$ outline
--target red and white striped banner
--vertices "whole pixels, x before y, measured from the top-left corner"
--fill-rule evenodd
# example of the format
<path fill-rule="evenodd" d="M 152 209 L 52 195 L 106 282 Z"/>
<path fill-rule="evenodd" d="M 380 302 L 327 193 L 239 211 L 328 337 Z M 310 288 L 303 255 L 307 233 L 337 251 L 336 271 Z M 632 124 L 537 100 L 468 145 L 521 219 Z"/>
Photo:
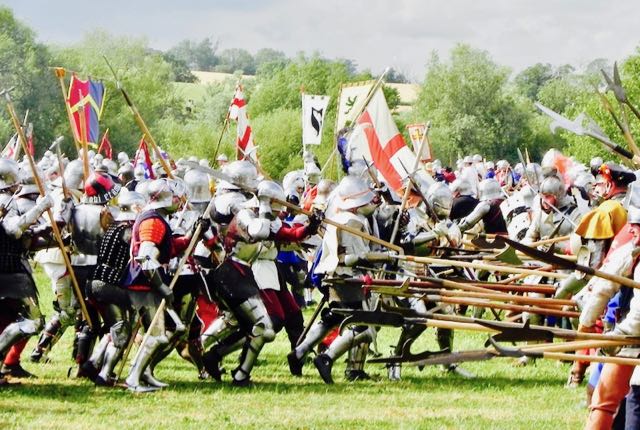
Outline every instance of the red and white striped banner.
<path fill-rule="evenodd" d="M 255 160 L 257 159 L 255 152 L 256 150 L 253 140 L 251 127 L 249 123 L 246 104 L 241 86 L 239 85 L 236 89 L 235 95 L 229 109 L 229 119 L 237 121 L 237 138 L 236 142 L 237 154 L 237 159 L 242 159 L 251 158 Z"/>

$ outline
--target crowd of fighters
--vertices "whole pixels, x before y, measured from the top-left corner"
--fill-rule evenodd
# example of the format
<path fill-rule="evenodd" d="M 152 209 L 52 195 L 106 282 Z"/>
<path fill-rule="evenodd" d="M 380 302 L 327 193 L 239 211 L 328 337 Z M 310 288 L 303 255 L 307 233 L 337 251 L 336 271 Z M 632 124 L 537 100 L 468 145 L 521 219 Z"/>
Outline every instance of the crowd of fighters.
<path fill-rule="evenodd" d="M 39 336 L 34 350 L 25 352 L 33 362 L 42 362 L 66 330 L 75 332 L 73 356 L 78 366 L 78 375 L 105 387 L 117 383 L 117 366 L 138 332 L 146 335 L 133 354 L 125 383 L 130 390 L 149 393 L 167 385 L 154 377 L 154 369 L 173 349 L 196 367 L 198 377 L 221 380 L 225 372 L 221 365 L 224 357 L 239 350 L 238 366 L 229 372 L 232 385 L 249 386 L 254 366 L 263 346 L 284 329 L 292 348 L 287 357 L 290 373 L 300 376 L 309 358 L 325 383 L 333 383 L 332 367 L 342 355 L 347 355 L 346 379 L 367 378 L 364 366 L 379 327 L 363 324 L 336 331 L 350 310 L 373 309 L 381 298 L 361 286 L 335 280 L 381 276 L 397 279 L 452 276 L 473 277 L 478 274 L 436 264 L 425 265 L 398 259 L 396 253 L 366 238 L 368 234 L 400 246 L 407 255 L 442 257 L 455 255 L 466 239 L 483 233 L 507 235 L 524 243 L 573 235 L 552 245 L 557 253 L 576 254 L 580 249 L 582 261 L 590 267 L 640 280 L 640 266 L 635 266 L 640 248 L 640 200 L 634 172 L 620 165 L 594 158 L 588 166 L 552 150 L 538 163 L 510 165 L 509 161 L 488 162 L 478 155 L 464 157 L 451 169 L 436 161 L 422 165 L 423 174 L 414 178 L 410 203 L 399 214 L 401 196 L 396 195 L 364 161 L 350 163 L 339 182 L 323 178 L 314 157 L 306 157 L 304 169 L 287 173 L 281 183 L 265 178 L 250 160 L 228 162 L 223 155 L 216 160 L 219 170 L 210 169 L 207 160 L 177 160 L 166 173 L 160 165 L 154 166 L 155 179 L 149 179 L 149 166 L 120 152 L 116 161 L 88 152 L 90 171 L 87 177 L 82 159 L 61 159 L 48 151 L 37 164 L 48 191 L 41 197 L 28 164 L 0 158 L 0 359 L 3 384 L 9 379 L 31 376 L 19 363 L 29 336 Z M 573 274 L 555 283 L 552 277 L 524 281 L 555 286 L 555 298 L 575 298 L 581 313 L 578 321 L 524 313 L 522 317 L 538 324 L 571 326 L 583 332 L 605 331 L 634 336 L 640 335 L 640 301 L 630 289 L 594 276 L 590 281 Z M 626 401 L 627 425 L 636 425 L 640 400 L 640 373 L 630 366 L 607 364 L 591 372 L 590 419 L 594 428 L 607 428 Z M 31 265 L 37 262 L 50 279 L 55 298 L 54 313 L 46 319 L 41 313 Z M 443 306 L 419 296 L 391 298 L 393 305 L 421 312 L 480 312 L 460 307 Z M 61 228 L 83 298 L 74 294 L 73 279 L 51 237 L 51 221 Z M 315 287 L 329 304 L 305 332 L 301 307 L 310 304 Z M 399 355 L 426 330 L 426 325 L 404 324 L 395 352 Z M 575 361 L 567 382 L 575 387 L 582 382 L 588 365 Z M 440 349 L 454 350 L 452 329 L 435 330 Z M 400 363 L 393 363 L 388 369 L 389 379 L 401 379 Z M 617 354 L 638 357 L 638 351 L 627 347 Z M 458 365 L 448 365 L 448 370 L 472 377 Z M 304 213 L 285 208 L 283 201 L 303 208 Z M 89 311 L 83 316 L 79 298 Z M 335 225 L 350 226 L 350 232 Z"/>

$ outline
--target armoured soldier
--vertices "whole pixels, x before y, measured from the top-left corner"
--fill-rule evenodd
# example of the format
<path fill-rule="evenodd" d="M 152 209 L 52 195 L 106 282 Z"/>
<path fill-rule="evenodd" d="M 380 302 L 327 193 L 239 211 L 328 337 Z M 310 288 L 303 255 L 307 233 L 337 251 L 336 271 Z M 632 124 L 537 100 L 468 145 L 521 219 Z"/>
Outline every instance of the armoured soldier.
<path fill-rule="evenodd" d="M 72 290 L 70 274 L 68 273 L 60 250 L 56 248 L 40 251 L 36 256 L 36 261 L 42 264 L 43 269 L 51 281 L 53 293 L 55 297 L 54 304 L 54 312 L 44 329 L 35 348 L 32 352 L 30 358 L 33 362 L 38 362 L 46 351 L 51 349 L 63 334 L 66 329 L 74 323 L 76 311 L 76 299 Z M 52 195 L 55 201 L 60 203 L 54 206 L 55 211 L 63 221 L 69 221 L 71 217 L 70 211 L 74 204 L 78 203 L 82 195 L 83 183 L 83 168 L 81 160 L 72 160 L 67 166 L 64 172 L 64 184 L 69 195 L 69 200 L 65 201 L 64 196 L 65 192 L 62 187 L 63 181 L 57 181 L 53 183 Z M 66 229 L 70 232 L 72 227 L 67 223 Z"/>
<path fill-rule="evenodd" d="M 606 163 L 599 166 L 594 193 L 602 202 L 594 209 L 583 216 L 575 231 L 577 235 L 581 237 L 582 245 L 578 253 L 587 264 L 584 264 L 594 268 L 600 267 L 615 235 L 620 232 L 627 220 L 627 213 L 622 204 L 627 192 L 628 185 L 636 179 L 635 174 L 620 166 L 613 163 Z M 562 281 L 556 293 L 556 297 L 564 298 L 580 291 L 586 282 L 572 275 Z M 582 381 L 588 365 L 586 362 L 574 362 L 568 381 L 568 386 L 577 387 Z"/>
<path fill-rule="evenodd" d="M 83 366 L 84 372 L 98 385 L 112 385 L 114 381 L 112 377 L 112 372 L 126 345 L 131 332 L 131 320 L 132 312 L 128 295 L 126 291 L 122 286 L 129 263 L 130 244 L 132 237 L 132 227 L 137 215 L 142 209 L 146 203 L 144 196 L 135 192 L 123 190 L 118 197 L 118 213 L 115 218 L 115 222 L 107 229 L 100 243 L 96 268 L 92 275 L 88 297 L 97 304 L 107 332 L 104 336 L 107 344 L 105 348 L 96 350 L 92 356 Z"/>
<path fill-rule="evenodd" d="M 238 347 L 242 342 L 242 352 L 239 365 L 232 373 L 232 385 L 245 386 L 251 384 L 250 375 L 257 358 L 264 344 L 271 341 L 276 337 L 271 320 L 259 294 L 259 289 L 250 266 L 257 258 L 263 248 L 262 241 L 269 239 L 271 233 L 271 221 L 258 211 L 259 203 L 256 197 L 248 201 L 246 195 L 240 192 L 239 185 L 250 189 L 255 187 L 256 169 L 249 161 L 237 161 L 227 166 L 226 172 L 237 185 L 224 183 L 218 186 L 228 189 L 235 189 L 217 196 L 214 206 L 220 220 L 224 220 L 232 217 L 224 234 L 225 258 L 221 265 L 206 277 L 209 289 L 221 307 L 230 312 L 238 323 L 241 331 L 223 329 L 224 333 L 219 333 L 220 341 L 215 347 L 205 353 L 204 358 L 205 367 L 210 375 L 216 379 L 220 379 L 219 365 L 221 358 Z M 232 328 L 227 324 L 226 329 Z"/>
<path fill-rule="evenodd" d="M 468 216 L 475 208 L 480 201 L 474 197 L 472 187 L 468 180 L 461 178 L 454 181 L 451 185 L 451 190 L 453 194 L 453 201 L 449 218 L 454 221 Z"/>
<path fill-rule="evenodd" d="M 165 270 L 171 258 L 187 247 L 188 238 L 172 237 L 172 231 L 165 217 L 177 211 L 181 203 L 176 182 L 169 179 L 164 178 L 152 181 L 149 187 L 150 201 L 143 212 L 138 216 L 133 226 L 131 248 L 133 260 L 129 267 L 129 272 L 125 281 L 125 286 L 129 291 L 131 303 L 140 313 L 144 326 L 148 330 L 147 341 L 142 344 L 125 382 L 131 391 L 144 392 L 154 391 L 166 385 L 156 380 L 148 369 L 154 354 L 170 342 L 171 335 L 165 328 L 164 314 L 159 315 L 157 326 L 149 327 L 151 320 L 156 313 L 163 298 L 166 302 L 168 314 L 175 324 L 175 333 L 182 333 L 185 328 L 172 308 L 173 294 L 168 286 L 169 278 Z M 142 385 L 143 381 L 151 385 Z"/>
<path fill-rule="evenodd" d="M 26 337 L 33 336 L 41 329 L 43 322 L 39 307 L 36 288 L 26 256 L 26 252 L 30 245 L 30 235 L 25 233 L 31 225 L 35 223 L 44 211 L 52 207 L 54 201 L 49 196 L 39 199 L 37 204 L 21 215 L 12 196 L 19 186 L 18 180 L 19 170 L 17 163 L 7 159 L 0 159 L 0 246 L 2 250 L 0 256 L 0 306 L 11 322 L 0 333 L 0 362 L 3 362 L 7 353 L 12 346 Z M 0 375 L 0 381 L 4 381 L 4 377 Z"/>
<path fill-rule="evenodd" d="M 504 218 L 500 209 L 500 205 L 504 199 L 500 185 L 496 179 L 486 179 L 480 182 L 479 191 L 479 198 L 480 202 L 472 212 L 459 223 L 460 231 L 465 232 L 482 220 L 484 225 L 484 229 L 486 233 L 498 233 L 507 234 L 507 227 Z"/>
<path fill-rule="evenodd" d="M 100 241 L 106 230 L 113 222 L 113 216 L 110 201 L 117 196 L 121 188 L 120 184 L 114 182 L 111 176 L 104 172 L 95 171 L 87 180 L 84 187 L 84 195 L 81 203 L 75 207 L 68 221 L 72 228 L 72 237 L 77 250 L 76 254 L 72 255 L 72 265 L 80 288 L 85 295 L 91 275 L 95 269 Z M 77 348 L 75 354 L 76 362 L 81 365 L 88 359 L 95 339 L 98 333 L 83 322 L 77 331 L 76 336 Z M 89 305 L 88 309 L 94 322 L 98 321 L 97 309 Z M 99 346 L 99 350 L 104 350 L 107 341 L 103 337 Z M 80 376 L 84 376 L 80 370 Z"/>
<path fill-rule="evenodd" d="M 316 273 L 332 274 L 336 276 L 352 277 L 365 274 L 352 266 L 372 260 L 385 261 L 389 260 L 389 253 L 370 253 L 369 242 L 361 237 L 329 226 L 324 235 L 322 247 L 322 257 L 316 269 Z M 290 370 L 293 375 L 301 375 L 305 357 L 332 329 L 340 324 L 344 317 L 331 311 L 336 308 L 363 309 L 367 297 L 361 288 L 335 286 L 329 286 L 329 310 L 323 314 L 321 320 L 312 327 L 307 336 L 288 356 Z M 335 191 L 337 211 L 332 217 L 335 221 L 367 233 L 371 233 L 371 228 L 366 217 L 374 211 L 376 206 L 373 202 L 375 195 L 364 180 L 358 177 L 348 176 L 342 179 Z M 345 331 L 334 340 L 326 351 L 315 358 L 314 363 L 325 383 L 333 383 L 331 372 L 334 361 L 351 348 L 370 342 L 373 337 L 373 328 L 365 326 L 357 326 Z"/>
<path fill-rule="evenodd" d="M 401 242 L 408 253 L 416 255 L 442 255 L 442 251 L 433 250 L 430 246 L 457 247 L 461 241 L 461 233 L 458 227 L 449 218 L 452 206 L 453 195 L 447 186 L 441 183 L 435 183 L 428 188 L 424 194 L 426 198 L 425 206 L 426 212 L 420 208 L 414 208 L 408 211 L 409 218 L 402 230 Z M 409 324 L 404 326 L 395 351 L 397 355 L 401 354 L 405 348 L 409 347 L 427 327 L 423 325 L 417 325 Z M 421 313 L 425 313 L 436 305 L 432 303 L 426 303 L 422 298 L 414 297 L 399 303 Z M 441 349 L 453 350 L 453 331 L 448 329 L 437 329 L 436 334 L 438 343 Z M 424 266 L 404 262 L 400 265 L 407 276 L 424 275 Z M 401 379 L 400 365 L 389 366 L 389 378 L 393 380 Z M 437 273 L 443 269 L 433 265 L 429 268 L 432 273 Z M 451 366 L 446 370 L 458 371 L 457 366 Z"/>

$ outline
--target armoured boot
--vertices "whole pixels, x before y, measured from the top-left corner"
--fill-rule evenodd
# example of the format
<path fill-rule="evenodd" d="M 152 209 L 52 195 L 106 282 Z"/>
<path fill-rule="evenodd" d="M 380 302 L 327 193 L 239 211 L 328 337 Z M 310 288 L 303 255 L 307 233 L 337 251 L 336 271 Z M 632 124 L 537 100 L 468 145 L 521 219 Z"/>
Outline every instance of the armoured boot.
<path fill-rule="evenodd" d="M 92 381 L 95 382 L 104 361 L 104 356 L 106 352 L 108 346 L 110 342 L 110 336 L 105 334 L 101 339 L 97 346 L 94 350 L 90 358 L 81 364 L 81 371 L 78 376 L 86 377 Z"/>
<path fill-rule="evenodd" d="M 237 329 L 237 322 L 234 318 L 224 312 L 220 317 L 213 321 L 207 329 L 201 334 L 201 342 L 204 350 L 208 349 L 215 343 L 220 341 L 228 336 Z"/>
<path fill-rule="evenodd" d="M 157 336 L 148 336 L 147 341 L 141 346 L 125 382 L 129 390 L 136 392 L 149 392 L 158 390 L 158 387 L 145 386 L 141 384 L 141 379 L 144 372 L 152 360 L 154 352 L 168 343 L 168 339 L 163 335 Z"/>
<path fill-rule="evenodd" d="M 260 298 L 255 296 L 248 299 L 237 307 L 237 312 L 242 313 L 243 317 L 253 322 L 252 331 L 243 348 L 243 354 L 241 355 L 240 364 L 233 374 L 233 384 L 237 386 L 247 386 L 250 382 L 250 374 L 259 354 L 265 343 L 272 342 L 275 338 L 275 332 L 265 307 Z"/>
<path fill-rule="evenodd" d="M 122 353 L 122 348 L 119 348 L 114 345 L 113 342 L 109 342 L 105 351 L 104 356 L 102 367 L 99 373 L 95 379 L 95 384 L 101 386 L 112 386 L 114 381 L 112 380 L 111 375 Z"/>
<path fill-rule="evenodd" d="M 369 347 L 368 343 L 362 343 L 353 347 L 349 350 L 347 362 L 347 367 L 345 371 L 345 378 L 349 381 L 363 380 L 370 379 L 370 376 L 364 371 L 364 367 Z"/>
<path fill-rule="evenodd" d="M 39 362 L 44 354 L 51 349 L 63 334 L 62 325 L 57 318 L 52 318 L 47 324 L 39 339 L 37 344 L 30 356 L 30 360 L 33 362 Z"/>
<path fill-rule="evenodd" d="M 315 357 L 313 361 L 321 377 L 326 384 L 333 384 L 332 373 L 333 359 L 326 354 L 327 353 L 322 353 Z"/>
<path fill-rule="evenodd" d="M 146 383 L 149 387 L 165 388 L 169 386 L 169 384 L 163 382 L 158 380 L 154 375 L 151 366 L 147 366 L 143 373 L 141 377 L 142 381 Z"/>
<path fill-rule="evenodd" d="M 74 358 L 77 364 L 83 364 L 90 357 L 96 338 L 96 336 L 88 325 L 84 325 L 80 331 L 76 332 L 76 336 L 77 344 L 75 356 Z"/>
<path fill-rule="evenodd" d="M 426 330 L 426 326 L 412 324 L 404 326 L 397 344 L 394 351 L 395 355 L 399 356 L 402 355 L 405 349 L 409 349 L 415 340 Z M 401 363 L 391 363 L 387 366 L 388 372 L 388 379 L 394 381 L 401 380 Z"/>
<path fill-rule="evenodd" d="M 292 350 L 287 356 L 290 371 L 293 376 L 302 376 L 302 370 L 305 358 L 309 351 L 322 341 L 325 337 L 332 329 L 332 327 L 321 320 L 312 326 L 306 336 L 299 345 Z"/>

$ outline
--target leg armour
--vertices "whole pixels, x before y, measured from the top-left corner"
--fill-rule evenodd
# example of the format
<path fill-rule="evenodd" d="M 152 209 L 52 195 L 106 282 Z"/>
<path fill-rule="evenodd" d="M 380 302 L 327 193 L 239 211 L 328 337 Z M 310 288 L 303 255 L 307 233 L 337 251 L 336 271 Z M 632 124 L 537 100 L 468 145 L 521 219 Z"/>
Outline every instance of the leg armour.
<path fill-rule="evenodd" d="M 351 348 L 360 344 L 370 342 L 373 338 L 372 331 L 373 329 L 366 326 L 358 326 L 346 330 L 334 340 L 325 353 L 334 361 L 345 353 Z"/>
<path fill-rule="evenodd" d="M 121 355 L 128 342 L 130 335 L 130 325 L 124 321 L 119 321 L 111 326 L 109 336 L 105 336 L 105 338 L 110 338 L 104 353 L 103 363 L 98 376 L 104 381 L 108 381 L 115 366 L 121 357 Z"/>
<path fill-rule="evenodd" d="M 55 314 L 47 324 L 39 339 L 38 343 L 32 352 L 30 358 L 34 362 L 39 362 L 42 356 L 56 344 L 64 332 L 59 320 Z"/>
<path fill-rule="evenodd" d="M 140 392 L 155 391 L 158 387 L 145 387 L 141 385 L 141 379 L 144 372 L 152 360 L 154 352 L 168 344 L 168 339 L 163 335 L 157 336 L 148 336 L 147 341 L 141 347 L 137 355 L 126 380 L 126 383 L 130 390 Z"/>
<path fill-rule="evenodd" d="M 345 376 L 347 380 L 352 381 L 360 379 L 369 379 L 369 376 L 364 371 L 364 367 L 369 347 L 369 343 L 362 343 L 353 347 L 349 350 L 347 362 L 347 367 L 345 370 Z"/>
<path fill-rule="evenodd" d="M 305 338 L 293 351 L 297 359 L 303 359 L 314 347 L 320 343 L 335 326 L 324 321 L 320 320 L 311 327 Z"/>
<path fill-rule="evenodd" d="M 251 324 L 251 328 L 249 332 L 249 337 L 245 343 L 244 347 L 246 352 L 242 358 L 239 366 L 236 370 L 233 376 L 235 381 L 243 381 L 249 379 L 250 373 L 261 350 L 265 343 L 273 341 L 275 337 L 275 332 L 264 305 L 258 296 L 253 296 L 242 303 L 234 310 L 241 324 Z"/>
<path fill-rule="evenodd" d="M 229 312 L 224 312 L 209 326 L 201 336 L 201 340 L 203 347 L 205 350 L 215 343 L 220 341 L 228 336 L 232 333 L 237 330 L 238 323 L 234 316 Z"/>
<path fill-rule="evenodd" d="M 22 319 L 22 320 L 8 325 L 0 334 L 0 357 L 2 360 L 13 344 L 14 344 L 26 337 L 32 336 L 38 332 L 42 326 L 41 320 Z"/>
<path fill-rule="evenodd" d="M 89 357 L 93 348 L 96 339 L 96 335 L 87 324 L 83 324 L 82 328 L 76 333 L 76 343 L 77 341 L 76 351 L 74 359 L 79 364 L 83 364 Z"/>

